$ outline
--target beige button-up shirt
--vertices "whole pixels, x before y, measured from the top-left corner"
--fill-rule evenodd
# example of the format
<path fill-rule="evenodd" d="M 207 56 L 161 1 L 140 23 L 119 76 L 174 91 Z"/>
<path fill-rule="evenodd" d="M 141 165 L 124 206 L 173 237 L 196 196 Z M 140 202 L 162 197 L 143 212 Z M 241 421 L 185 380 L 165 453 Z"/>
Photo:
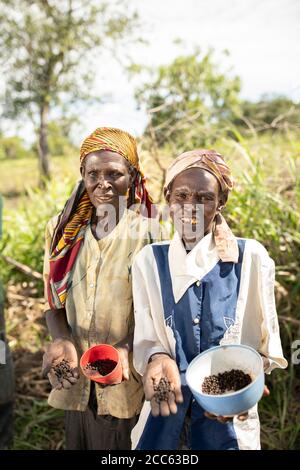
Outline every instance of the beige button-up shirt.
<path fill-rule="evenodd" d="M 133 259 L 143 246 L 161 238 L 159 223 L 151 219 L 147 219 L 130 210 L 126 210 L 115 229 L 106 237 L 97 241 L 93 235 L 89 224 L 86 230 L 85 237 L 75 264 L 72 279 L 72 285 L 68 292 L 66 303 L 67 320 L 72 330 L 72 334 L 79 356 L 93 344 L 105 343 L 115 345 L 126 338 L 128 334 L 133 333 L 134 326 L 131 269 Z M 96 393 L 98 405 L 98 414 L 104 415 L 108 414 L 120 418 L 129 418 L 140 412 L 143 399 L 143 391 L 140 377 L 132 365 L 132 353 L 130 353 L 130 376 L 129 380 L 116 385 L 106 387 L 96 384 Z M 88 404 L 90 392 L 90 381 L 81 373 L 79 381 L 68 390 L 53 390 L 50 394 L 48 401 L 51 406 L 59 409 L 84 411 Z M 57 216 L 50 220 L 46 229 L 44 270 L 44 280 L 46 285 L 49 273 L 49 254 L 51 239 L 57 220 Z M 46 309 L 50 308 L 47 303 Z"/>

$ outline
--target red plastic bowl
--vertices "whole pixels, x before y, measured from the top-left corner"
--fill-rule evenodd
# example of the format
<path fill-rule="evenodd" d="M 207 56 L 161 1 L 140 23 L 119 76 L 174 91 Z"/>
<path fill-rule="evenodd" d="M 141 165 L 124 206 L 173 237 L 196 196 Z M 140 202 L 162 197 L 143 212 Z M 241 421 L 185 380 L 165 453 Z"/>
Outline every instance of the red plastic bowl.
<path fill-rule="evenodd" d="M 98 383 L 109 385 L 121 383 L 122 379 L 122 369 L 119 354 L 116 348 L 110 345 L 104 344 L 99 344 L 88 349 L 81 357 L 80 362 L 80 366 L 83 373 L 86 377 Z M 97 360 L 104 360 L 109 359 L 114 361 L 117 363 L 115 368 L 107 375 L 103 376 L 98 373 L 92 373 L 88 370 L 85 369 L 85 367 L 88 363 L 93 362 Z"/>

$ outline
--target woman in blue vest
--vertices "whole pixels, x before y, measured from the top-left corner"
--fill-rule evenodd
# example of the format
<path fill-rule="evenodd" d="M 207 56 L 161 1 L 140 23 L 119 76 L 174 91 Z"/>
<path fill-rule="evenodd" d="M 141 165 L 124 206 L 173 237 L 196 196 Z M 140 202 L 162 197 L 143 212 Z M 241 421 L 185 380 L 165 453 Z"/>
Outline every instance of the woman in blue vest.
<path fill-rule="evenodd" d="M 233 184 L 231 173 L 222 156 L 215 151 L 202 149 L 184 153 L 174 160 L 166 174 L 165 195 L 176 230 L 173 240 L 147 246 L 137 255 L 133 268 L 133 288 L 135 311 L 134 362 L 136 369 L 143 377 L 146 400 L 138 423 L 132 433 L 133 449 L 171 450 L 182 448 L 197 450 L 260 449 L 260 427 L 256 405 L 245 415 L 235 417 L 231 419 L 209 415 L 195 402 L 186 383 L 185 374 L 188 365 L 200 352 L 220 344 L 246 344 L 252 346 L 263 356 L 266 374 L 276 367 L 285 368 L 287 363 L 283 356 L 274 297 L 274 263 L 263 246 L 254 239 L 235 238 L 221 213 Z M 156 402 L 154 386 L 164 377 L 170 382 L 172 391 L 167 401 Z"/>

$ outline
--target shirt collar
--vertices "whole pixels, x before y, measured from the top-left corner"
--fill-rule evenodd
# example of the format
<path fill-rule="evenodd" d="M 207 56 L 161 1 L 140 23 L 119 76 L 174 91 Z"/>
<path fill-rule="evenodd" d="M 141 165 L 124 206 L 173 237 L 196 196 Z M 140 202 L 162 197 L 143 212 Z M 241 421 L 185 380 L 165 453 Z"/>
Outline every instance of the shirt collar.
<path fill-rule="evenodd" d="M 194 282 L 199 281 L 215 266 L 220 259 L 217 250 L 212 233 L 210 233 L 203 237 L 191 251 L 187 253 L 181 238 L 177 231 L 170 243 L 168 258 L 174 298 L 176 303 L 179 301 L 186 291 Z"/>
<path fill-rule="evenodd" d="M 87 233 L 86 233 L 89 240 L 93 240 L 93 242 L 95 241 L 100 247 L 102 244 L 106 244 L 109 242 L 116 239 L 123 238 L 124 236 L 124 230 L 128 229 L 129 220 L 128 222 L 129 214 L 129 209 L 125 208 L 123 213 L 117 224 L 109 234 L 105 237 L 99 240 L 96 240 L 92 232 L 91 225 L 91 221 L 88 223 L 87 228 Z"/>

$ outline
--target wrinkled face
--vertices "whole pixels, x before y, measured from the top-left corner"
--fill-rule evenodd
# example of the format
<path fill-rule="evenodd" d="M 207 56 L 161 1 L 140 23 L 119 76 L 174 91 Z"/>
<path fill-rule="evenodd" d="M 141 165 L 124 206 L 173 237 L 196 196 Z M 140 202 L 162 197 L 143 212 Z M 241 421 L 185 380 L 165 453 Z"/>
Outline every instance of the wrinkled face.
<path fill-rule="evenodd" d="M 171 215 L 177 230 L 187 245 L 193 245 L 199 241 L 203 236 L 211 231 L 216 212 L 222 203 L 221 192 L 217 178 L 209 172 L 203 169 L 197 168 L 192 168 L 184 171 L 175 178 L 171 186 L 170 192 L 167 196 L 167 200 L 169 204 Z"/>
<path fill-rule="evenodd" d="M 88 154 L 86 157 L 81 168 L 81 174 L 85 184 L 86 190 L 94 207 L 98 208 L 101 204 L 112 205 L 115 209 L 119 209 L 119 197 L 125 197 L 133 179 L 129 169 L 129 165 L 125 159 L 117 153 L 109 151 L 99 151 Z"/>

